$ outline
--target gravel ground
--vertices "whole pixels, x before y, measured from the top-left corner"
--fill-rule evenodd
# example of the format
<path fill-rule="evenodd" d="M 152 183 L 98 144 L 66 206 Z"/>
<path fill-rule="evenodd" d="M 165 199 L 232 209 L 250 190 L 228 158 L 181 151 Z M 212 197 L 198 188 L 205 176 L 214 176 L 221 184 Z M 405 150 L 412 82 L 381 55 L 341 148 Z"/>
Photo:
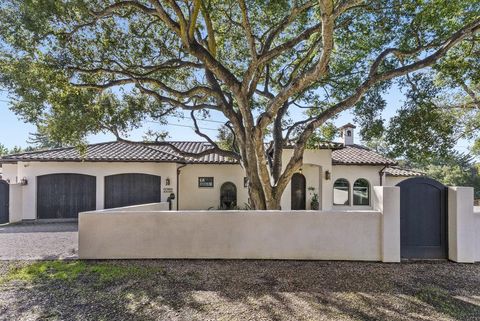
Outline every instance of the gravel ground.
<path fill-rule="evenodd" d="M 27 223 L 13 224 L 0 226 L 0 260 L 30 260 L 53 259 L 72 259 L 77 258 L 78 240 L 78 230 L 77 223 L 40 223 Z"/>
<path fill-rule="evenodd" d="M 86 267 L 93 267 L 99 264 L 109 264 L 118 271 L 128 268 L 129 274 L 102 282 L 96 277 L 89 274 L 80 274 L 77 278 L 66 280 L 46 276 L 35 281 L 9 280 L 0 284 L 0 320 L 221 320 L 480 320 L 480 264 L 467 265 L 444 262 L 418 262 L 394 264 L 351 262 L 219 260 L 141 260 L 135 261 L 86 261 Z M 31 264 L 32 262 L 5 262 L 0 262 L 0 273 L 8 275 L 7 270 Z M 69 261 L 84 265 L 83 261 Z"/>

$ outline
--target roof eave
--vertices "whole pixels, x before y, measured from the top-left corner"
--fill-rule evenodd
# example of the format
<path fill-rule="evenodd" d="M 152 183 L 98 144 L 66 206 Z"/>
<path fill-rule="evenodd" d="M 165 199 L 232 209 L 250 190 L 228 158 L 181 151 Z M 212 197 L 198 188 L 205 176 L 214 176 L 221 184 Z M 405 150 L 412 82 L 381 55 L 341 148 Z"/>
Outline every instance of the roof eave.
<path fill-rule="evenodd" d="M 5 163 L 5 164 L 9 163 L 28 162 L 77 162 L 75 163 L 88 162 L 96 163 L 101 162 L 125 162 L 129 163 L 133 162 L 166 163 L 186 163 L 182 160 L 159 160 L 137 159 L 128 159 L 126 160 L 108 159 L 55 159 L 19 159 L 15 160 L 0 160 L 0 164 Z"/>
<path fill-rule="evenodd" d="M 370 166 L 393 166 L 398 164 L 396 163 L 391 163 L 381 162 L 383 163 L 377 162 L 367 162 L 369 163 L 361 162 L 341 162 L 335 161 L 337 162 L 332 162 L 332 165 L 350 165 L 363 166 L 361 165 Z"/>

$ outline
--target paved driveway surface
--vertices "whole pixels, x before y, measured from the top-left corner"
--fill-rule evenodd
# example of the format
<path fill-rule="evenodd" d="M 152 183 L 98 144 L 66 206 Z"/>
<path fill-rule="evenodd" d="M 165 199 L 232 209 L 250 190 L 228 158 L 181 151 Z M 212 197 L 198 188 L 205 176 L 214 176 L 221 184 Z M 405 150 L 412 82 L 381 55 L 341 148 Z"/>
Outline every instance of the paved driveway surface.
<path fill-rule="evenodd" d="M 60 259 L 73 259 L 77 258 L 78 246 L 78 228 L 77 223 L 22 223 L 16 224 L 0 226 L 0 260 L 25 260 Z"/>

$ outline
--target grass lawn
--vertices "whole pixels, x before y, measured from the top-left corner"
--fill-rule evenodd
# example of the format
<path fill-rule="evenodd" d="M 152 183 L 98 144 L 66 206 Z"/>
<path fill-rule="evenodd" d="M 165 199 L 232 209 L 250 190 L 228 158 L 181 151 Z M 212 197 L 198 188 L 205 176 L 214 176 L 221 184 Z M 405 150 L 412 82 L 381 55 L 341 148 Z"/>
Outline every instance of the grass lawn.
<path fill-rule="evenodd" d="M 142 261 L 86 261 L 0 262 L 0 320 L 7 320 L 480 320 L 480 264 L 468 265 L 443 262 L 422 262 L 393 264 L 350 262 L 276 261 L 229 261 L 146 260 Z"/>

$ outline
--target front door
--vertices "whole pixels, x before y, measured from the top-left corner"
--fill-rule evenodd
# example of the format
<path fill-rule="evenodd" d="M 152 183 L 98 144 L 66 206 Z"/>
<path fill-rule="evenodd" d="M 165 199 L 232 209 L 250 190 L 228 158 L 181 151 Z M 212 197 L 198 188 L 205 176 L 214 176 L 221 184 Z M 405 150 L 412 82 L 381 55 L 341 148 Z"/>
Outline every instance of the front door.
<path fill-rule="evenodd" d="M 0 224 L 8 223 L 9 221 L 9 185 L 6 181 L 0 180 Z"/>
<path fill-rule="evenodd" d="M 401 253 L 401 258 L 412 259 L 445 259 L 448 257 L 447 236 L 447 188 L 440 183 L 432 179 L 424 177 L 417 177 L 408 179 L 399 183 L 400 191 Z"/>
<path fill-rule="evenodd" d="M 292 177 L 291 182 L 291 210 L 306 210 L 306 181 L 305 176 L 299 173 L 295 173 Z"/>

